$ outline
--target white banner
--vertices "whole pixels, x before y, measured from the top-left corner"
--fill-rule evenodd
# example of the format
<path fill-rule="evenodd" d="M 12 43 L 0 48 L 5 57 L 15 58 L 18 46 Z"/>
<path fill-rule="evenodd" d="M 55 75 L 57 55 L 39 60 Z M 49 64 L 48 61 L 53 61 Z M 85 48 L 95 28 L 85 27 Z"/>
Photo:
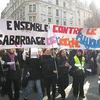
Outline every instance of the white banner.
<path fill-rule="evenodd" d="M 47 41 L 48 29 L 48 25 L 44 24 L 34 23 L 22 21 L 6 20 L 0 20 L 0 49 L 18 48 L 30 48 L 34 47 L 41 48 L 47 47 Z"/>

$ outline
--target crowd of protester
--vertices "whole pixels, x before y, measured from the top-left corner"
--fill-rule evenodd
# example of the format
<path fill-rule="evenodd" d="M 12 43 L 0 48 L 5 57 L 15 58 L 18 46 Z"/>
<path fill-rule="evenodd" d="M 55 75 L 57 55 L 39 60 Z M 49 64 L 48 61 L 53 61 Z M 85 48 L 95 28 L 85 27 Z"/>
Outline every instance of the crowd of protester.
<path fill-rule="evenodd" d="M 43 100 L 44 96 L 47 96 L 48 100 L 56 100 L 56 93 L 57 91 L 60 95 L 61 93 L 61 100 L 66 100 L 66 96 L 65 89 L 68 87 L 69 83 L 69 75 L 73 77 L 72 87 L 73 89 L 73 95 L 76 99 L 79 95 L 79 97 L 83 98 L 85 97 L 84 92 L 84 81 L 87 74 L 89 73 L 93 75 L 94 75 L 100 72 L 100 62 L 100 55 L 99 51 L 87 50 L 76 50 L 56 49 L 40 49 L 42 50 L 36 49 L 37 50 L 33 49 L 35 51 L 32 53 L 31 49 L 26 50 L 24 49 L 9 49 L 7 50 L 0 50 L 0 92 L 1 96 L 3 96 L 7 95 L 8 96 L 8 100 L 19 100 L 20 96 L 20 90 L 22 90 L 22 94 L 23 100 L 30 100 L 30 98 L 33 92 L 33 89 L 35 89 L 37 94 L 37 100 Z"/>

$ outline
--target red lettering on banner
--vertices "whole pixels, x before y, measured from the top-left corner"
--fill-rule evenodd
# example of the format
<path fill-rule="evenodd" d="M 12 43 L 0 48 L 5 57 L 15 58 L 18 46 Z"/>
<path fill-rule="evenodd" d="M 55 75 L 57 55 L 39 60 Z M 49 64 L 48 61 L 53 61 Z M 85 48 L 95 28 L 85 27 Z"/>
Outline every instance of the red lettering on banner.
<path fill-rule="evenodd" d="M 67 33 L 72 34 L 78 34 L 80 32 L 81 28 L 71 27 L 67 27 L 63 26 L 53 25 L 53 32 L 56 33 L 62 33 L 69 34 Z"/>
<path fill-rule="evenodd" d="M 83 28 L 75 28 L 73 34 L 78 34 L 81 30 Z"/>
<path fill-rule="evenodd" d="M 57 25 L 53 25 L 53 32 L 56 32 L 54 33 L 58 32 L 57 29 Z"/>
<path fill-rule="evenodd" d="M 87 31 L 87 35 L 96 35 L 96 28 L 91 28 L 93 29 L 88 29 Z"/>

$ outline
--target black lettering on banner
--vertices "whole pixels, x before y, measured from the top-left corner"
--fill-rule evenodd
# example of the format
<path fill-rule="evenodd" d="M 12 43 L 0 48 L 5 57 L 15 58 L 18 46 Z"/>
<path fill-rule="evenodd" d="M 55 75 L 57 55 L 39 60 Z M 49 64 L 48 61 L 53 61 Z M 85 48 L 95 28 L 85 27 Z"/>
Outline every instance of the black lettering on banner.
<path fill-rule="evenodd" d="M 14 21 L 14 30 L 20 30 L 20 21 Z"/>
<path fill-rule="evenodd" d="M 10 37 L 10 45 L 14 45 L 15 44 L 14 37 L 12 34 Z"/>
<path fill-rule="evenodd" d="M 40 31 L 43 32 L 45 30 L 43 29 L 42 28 L 42 24 L 40 24 Z"/>
<path fill-rule="evenodd" d="M 31 26 L 30 22 L 26 22 L 26 28 L 27 30 L 31 30 L 30 27 Z"/>
<path fill-rule="evenodd" d="M 45 38 L 41 37 L 36 37 L 37 44 L 40 45 L 44 45 L 44 42 Z"/>
<path fill-rule="evenodd" d="M 23 30 L 25 30 L 25 22 L 23 21 L 20 23 L 21 25 L 20 29 Z"/>
<path fill-rule="evenodd" d="M 40 31 L 40 27 L 38 23 L 36 23 L 36 31 Z"/>
<path fill-rule="evenodd" d="M 30 37 L 28 36 L 26 36 L 26 44 L 30 44 Z"/>
<path fill-rule="evenodd" d="M 2 45 L 2 40 L 0 39 L 0 45 Z M 2 38 L 3 36 L 4 35 L 0 34 L 0 38 Z"/>
<path fill-rule="evenodd" d="M 22 21 L 14 21 L 14 30 L 28 30 L 42 32 L 48 32 L 48 25 L 44 24 L 44 25 L 38 23 L 34 23 Z M 10 23 L 11 25 L 11 23 L 9 21 L 8 25 L 8 29 L 11 29 L 10 25 L 11 27 Z"/>
<path fill-rule="evenodd" d="M 15 41 L 15 45 L 20 45 L 21 40 L 20 37 L 21 36 L 16 36 Z"/>
<path fill-rule="evenodd" d="M 43 37 L 41 37 L 41 44 L 44 45 L 45 45 L 45 38 Z"/>
<path fill-rule="evenodd" d="M 34 44 L 32 43 L 36 44 L 36 42 L 34 38 L 35 37 L 31 37 L 31 44 Z"/>
<path fill-rule="evenodd" d="M 7 21 L 7 30 L 12 30 L 11 25 L 12 21 Z"/>
<path fill-rule="evenodd" d="M 31 23 L 31 28 L 30 29 L 34 31 L 36 31 L 35 23 L 33 23 L 32 25 Z"/>
<path fill-rule="evenodd" d="M 25 36 L 21 36 L 21 45 L 24 44 L 25 46 Z"/>
<path fill-rule="evenodd" d="M 8 38 L 8 37 L 9 36 L 5 35 L 2 45 L 9 45 Z"/>
<path fill-rule="evenodd" d="M 5 35 L 3 41 L 2 39 L 3 35 L 1 33 L 0 35 L 0 45 L 45 45 L 45 37 L 38 37 L 28 36 L 24 36 L 23 35 L 21 36 L 16 35 L 18 36 L 11 35 L 9 36 L 10 35 Z"/>
<path fill-rule="evenodd" d="M 45 25 L 45 31 L 48 32 L 48 25 Z"/>
<path fill-rule="evenodd" d="M 40 37 L 36 37 L 37 44 L 40 45 L 41 44 Z"/>

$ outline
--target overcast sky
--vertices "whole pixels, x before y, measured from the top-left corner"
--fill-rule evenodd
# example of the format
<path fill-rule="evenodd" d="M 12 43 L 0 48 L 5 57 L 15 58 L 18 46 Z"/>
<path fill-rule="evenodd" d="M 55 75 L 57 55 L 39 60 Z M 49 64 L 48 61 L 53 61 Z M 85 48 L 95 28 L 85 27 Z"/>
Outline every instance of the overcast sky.
<path fill-rule="evenodd" d="M 11 0 L 0 0 L 0 17 L 1 15 L 2 10 L 6 7 L 7 3 Z M 100 0 L 79 0 L 82 1 L 87 1 L 85 2 L 90 3 L 92 1 L 94 1 L 99 9 L 100 7 Z"/>
<path fill-rule="evenodd" d="M 96 4 L 97 8 L 100 8 L 100 0 L 80 0 L 81 1 L 85 3 L 85 2 L 89 4 L 90 4 L 91 1 L 92 1 Z"/>

